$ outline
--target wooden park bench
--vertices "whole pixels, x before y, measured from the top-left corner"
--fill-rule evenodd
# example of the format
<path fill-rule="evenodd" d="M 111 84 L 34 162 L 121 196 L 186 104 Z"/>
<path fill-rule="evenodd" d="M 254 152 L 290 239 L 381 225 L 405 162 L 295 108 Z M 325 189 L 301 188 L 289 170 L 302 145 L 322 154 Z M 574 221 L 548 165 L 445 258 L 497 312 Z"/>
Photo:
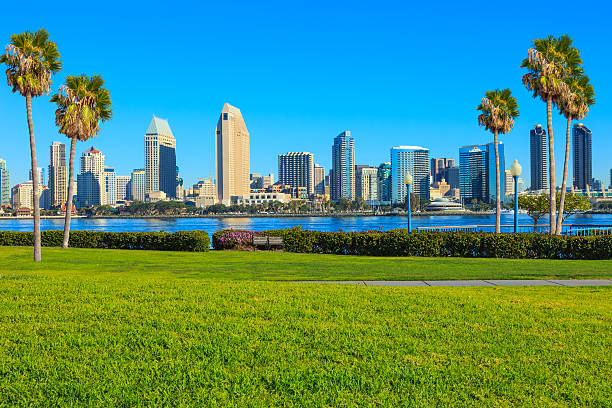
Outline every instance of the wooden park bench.
<path fill-rule="evenodd" d="M 270 249 L 274 247 L 281 249 L 284 245 L 282 237 L 270 236 L 254 236 L 253 239 L 253 245 L 257 248 L 261 248 Z"/>

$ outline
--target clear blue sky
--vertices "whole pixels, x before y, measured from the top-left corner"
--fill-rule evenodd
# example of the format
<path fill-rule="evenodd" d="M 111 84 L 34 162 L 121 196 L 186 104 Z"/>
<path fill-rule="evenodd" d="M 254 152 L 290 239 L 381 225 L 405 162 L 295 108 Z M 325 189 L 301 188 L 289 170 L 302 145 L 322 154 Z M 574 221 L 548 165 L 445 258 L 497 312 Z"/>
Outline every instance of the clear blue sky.
<path fill-rule="evenodd" d="M 168 119 L 177 140 L 177 160 L 186 186 L 214 172 L 214 129 L 224 101 L 240 107 L 251 135 L 251 172 L 277 173 L 277 155 L 289 151 L 311 151 L 320 165 L 330 167 L 332 138 L 345 129 L 355 136 L 356 163 L 376 165 L 389 159 L 389 148 L 396 145 L 421 145 L 430 149 L 432 157 L 457 157 L 460 145 L 490 142 L 493 136 L 478 127 L 475 108 L 486 90 L 510 87 L 517 98 L 522 112 L 513 131 L 501 139 L 506 143 L 506 164 L 517 158 L 524 166 L 524 177 L 529 184 L 529 129 L 535 124 L 545 124 L 545 105 L 524 90 L 519 66 L 534 38 L 569 33 L 574 39 L 596 91 L 597 103 L 583 121 L 593 132 L 593 175 L 608 184 L 612 159 L 612 48 L 611 9 L 606 2 L 505 2 L 502 7 L 495 2 L 474 3 L 464 2 L 336 2 L 303 1 L 261 2 L 209 2 L 186 4 L 179 2 L 88 2 L 52 4 L 46 1 L 26 7 L 15 3 L 3 5 L 0 45 L 7 44 L 10 34 L 45 27 L 59 47 L 65 67 L 54 79 L 54 92 L 67 74 L 103 74 L 114 103 L 114 117 L 91 143 L 78 143 L 78 154 L 93 144 L 106 154 L 106 162 L 122 175 L 144 165 L 143 137 L 153 114 Z M 2 78 L 0 85 L 0 158 L 6 159 L 11 172 L 11 185 L 26 180 L 29 161 L 24 98 L 12 94 Z M 51 141 L 66 140 L 54 127 L 54 109 L 45 96 L 33 103 L 39 166 L 48 166 Z M 558 181 L 561 175 L 564 146 L 565 119 L 555 113 Z"/>

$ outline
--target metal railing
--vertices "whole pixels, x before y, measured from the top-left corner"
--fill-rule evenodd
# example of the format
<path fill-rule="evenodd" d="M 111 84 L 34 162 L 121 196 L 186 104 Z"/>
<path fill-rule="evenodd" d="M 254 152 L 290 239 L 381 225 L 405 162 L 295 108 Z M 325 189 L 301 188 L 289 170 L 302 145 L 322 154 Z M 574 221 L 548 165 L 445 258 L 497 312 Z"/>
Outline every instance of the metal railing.
<path fill-rule="evenodd" d="M 612 225 L 606 224 L 568 224 L 562 226 L 562 235 L 586 236 L 607 235 L 612 235 Z M 417 233 L 426 232 L 495 232 L 495 225 L 484 225 L 476 224 L 474 225 L 444 226 L 422 226 L 415 229 Z M 549 233 L 549 225 L 545 224 L 540 224 L 535 227 L 527 224 L 528 225 L 519 225 L 517 230 L 518 232 L 541 233 Z M 514 230 L 514 225 L 501 225 L 501 233 L 512 233 Z"/>

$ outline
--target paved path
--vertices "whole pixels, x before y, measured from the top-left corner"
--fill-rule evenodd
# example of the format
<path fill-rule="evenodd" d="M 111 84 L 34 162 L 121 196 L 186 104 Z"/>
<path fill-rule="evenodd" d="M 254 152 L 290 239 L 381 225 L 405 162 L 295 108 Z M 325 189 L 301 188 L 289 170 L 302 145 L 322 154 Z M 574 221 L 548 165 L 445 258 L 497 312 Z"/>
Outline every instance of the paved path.
<path fill-rule="evenodd" d="M 612 285 L 612 279 L 598 279 L 580 280 L 575 280 L 460 280 L 438 281 L 298 281 L 301 283 L 325 283 L 348 284 L 353 284 L 369 286 L 449 286 L 456 287 L 479 286 L 603 286 Z"/>

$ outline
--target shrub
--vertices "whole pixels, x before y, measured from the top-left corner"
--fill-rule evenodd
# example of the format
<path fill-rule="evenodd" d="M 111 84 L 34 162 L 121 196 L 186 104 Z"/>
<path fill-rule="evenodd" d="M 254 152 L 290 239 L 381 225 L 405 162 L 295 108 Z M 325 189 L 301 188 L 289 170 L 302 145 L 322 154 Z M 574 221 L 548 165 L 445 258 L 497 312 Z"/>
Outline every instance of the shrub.
<path fill-rule="evenodd" d="M 252 243 L 252 235 L 279 236 L 284 238 L 285 251 L 293 252 L 351 255 L 385 256 L 469 257 L 482 258 L 565 259 L 612 259 L 612 236 L 553 236 L 529 233 L 511 234 L 498 234 L 475 232 L 428 232 L 408 234 L 407 230 L 400 229 L 383 232 L 378 231 L 356 232 L 331 232 L 309 231 L 298 228 L 274 230 L 255 232 L 243 231 L 219 231 L 213 235 L 213 249 L 231 249 L 254 250 Z"/>
<path fill-rule="evenodd" d="M 204 231 L 182 231 L 174 233 L 158 232 L 113 232 L 91 231 L 71 231 L 69 245 L 70 247 L 81 248 L 124 249 L 176 251 L 204 252 L 209 250 L 210 243 L 208 233 Z M 33 232 L 0 231 L 0 246 L 33 246 Z M 63 239 L 63 230 L 48 230 L 41 232 L 42 245 L 48 247 L 60 247 Z"/>

